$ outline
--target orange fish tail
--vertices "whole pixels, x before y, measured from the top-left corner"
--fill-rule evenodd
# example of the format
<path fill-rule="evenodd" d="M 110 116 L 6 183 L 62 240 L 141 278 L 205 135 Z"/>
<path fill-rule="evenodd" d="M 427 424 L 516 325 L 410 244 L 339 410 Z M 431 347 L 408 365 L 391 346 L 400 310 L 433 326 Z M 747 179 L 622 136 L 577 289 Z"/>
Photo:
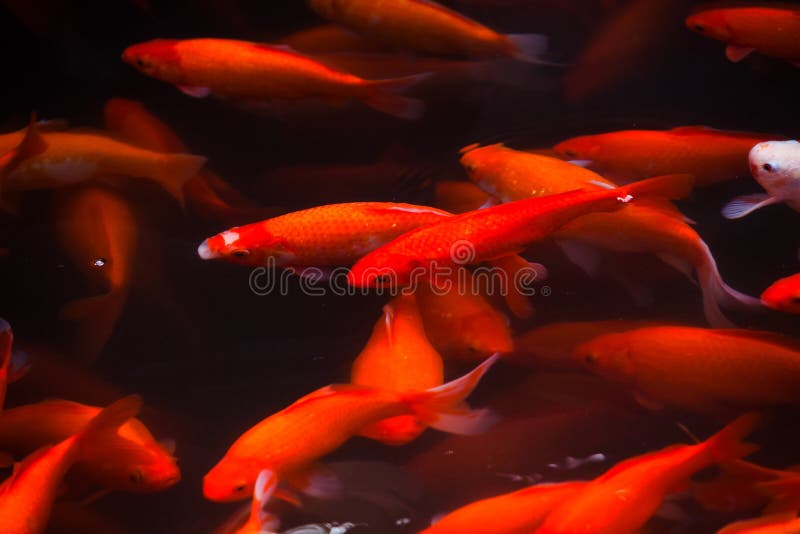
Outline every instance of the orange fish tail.
<path fill-rule="evenodd" d="M 421 118 L 425 110 L 425 104 L 417 99 L 405 97 L 399 94 L 428 78 L 431 74 L 425 73 L 406 77 L 383 80 L 378 80 L 366 82 L 368 90 L 365 103 L 374 109 L 402 119 L 413 120 Z"/>
<path fill-rule="evenodd" d="M 431 427 L 445 432 L 468 435 L 481 433 L 487 430 L 495 421 L 495 417 L 488 409 L 470 410 L 464 404 L 465 399 L 470 395 L 485 374 L 498 359 L 500 355 L 496 354 L 490 357 L 468 374 L 445 384 L 420 392 L 402 394 L 402 398 L 409 406 L 412 411 L 422 422 Z"/>
<path fill-rule="evenodd" d="M 715 463 L 720 463 L 744 457 L 759 449 L 757 445 L 741 442 L 760 424 L 762 417 L 759 412 L 749 412 L 734 420 L 703 443 Z"/>

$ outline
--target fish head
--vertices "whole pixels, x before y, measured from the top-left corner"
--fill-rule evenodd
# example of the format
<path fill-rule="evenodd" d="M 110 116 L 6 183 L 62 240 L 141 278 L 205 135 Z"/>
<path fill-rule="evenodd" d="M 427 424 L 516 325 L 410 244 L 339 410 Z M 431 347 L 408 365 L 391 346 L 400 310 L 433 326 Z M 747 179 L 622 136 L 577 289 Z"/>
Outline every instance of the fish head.
<path fill-rule="evenodd" d="M 226 456 L 203 477 L 203 494 L 206 499 L 217 502 L 233 502 L 247 499 L 252 496 L 256 477 L 260 470 L 257 465 L 251 466 L 251 462 L 240 461 Z"/>
<path fill-rule="evenodd" d="M 773 284 L 762 293 L 761 298 L 762 302 L 770 308 L 781 311 L 792 313 L 800 313 L 800 275 L 795 275 L 790 277 L 779 280 Z"/>
<path fill-rule="evenodd" d="M 704 36 L 724 42 L 730 42 L 732 39 L 732 30 L 729 23 L 726 9 L 716 8 L 709 8 L 705 9 L 700 9 L 688 16 L 685 20 L 686 27 L 695 32 Z"/>
<path fill-rule="evenodd" d="M 501 197 L 499 188 L 506 176 L 506 163 L 509 151 L 504 145 L 500 144 L 481 146 L 474 144 L 461 149 L 461 157 L 460 162 L 472 182 L 479 186 L 482 190 L 491 195 Z"/>
<path fill-rule="evenodd" d="M 568 139 L 557 144 L 552 149 L 558 156 L 568 160 L 592 160 L 596 159 L 600 151 L 600 146 L 595 137 L 596 136 L 587 135 L 583 136 L 579 136 Z"/>
<path fill-rule="evenodd" d="M 123 60 L 144 74 L 171 83 L 180 83 L 182 70 L 181 68 L 180 55 L 177 49 L 178 40 L 166 39 L 157 39 L 130 46 L 122 54 Z"/>
<path fill-rule="evenodd" d="M 787 141 L 768 141 L 756 144 L 749 153 L 749 162 L 752 175 L 769 193 L 776 195 L 800 188 L 800 142 L 793 140 Z"/>
<path fill-rule="evenodd" d="M 213 259 L 223 259 L 235 263 L 253 266 L 265 266 L 271 263 L 277 267 L 288 265 L 294 257 L 284 240 L 276 236 L 267 230 L 263 224 L 257 223 L 241 227 L 235 227 L 220 233 L 205 240 L 198 246 L 198 253 L 199 257 L 206 260 Z"/>
<path fill-rule="evenodd" d="M 634 363 L 631 354 L 630 347 L 625 334 L 606 334 L 598 337 L 577 346 L 573 351 L 573 358 L 584 368 L 600 376 L 624 383 L 632 383 L 635 377 Z"/>
<path fill-rule="evenodd" d="M 178 483 L 181 479 L 181 474 L 176 462 L 172 456 L 155 444 L 160 450 L 151 449 L 143 452 L 139 458 L 128 466 L 125 474 L 125 479 L 120 481 L 124 491 L 135 493 L 148 493 L 162 491 Z"/>

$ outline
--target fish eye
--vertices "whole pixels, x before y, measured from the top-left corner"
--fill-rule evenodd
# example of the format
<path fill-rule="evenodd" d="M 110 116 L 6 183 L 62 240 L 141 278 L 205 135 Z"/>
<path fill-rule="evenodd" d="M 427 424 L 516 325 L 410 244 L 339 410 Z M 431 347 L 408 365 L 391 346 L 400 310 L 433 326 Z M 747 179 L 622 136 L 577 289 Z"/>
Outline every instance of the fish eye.
<path fill-rule="evenodd" d="M 246 488 L 246 484 L 242 483 L 234 487 L 234 492 L 236 493 L 240 493 L 244 492 Z"/>
<path fill-rule="evenodd" d="M 705 31 L 705 27 L 704 26 L 699 24 L 695 24 L 694 27 L 695 30 L 699 32 L 703 32 Z"/>
<path fill-rule="evenodd" d="M 144 476 L 142 472 L 138 469 L 135 470 L 135 471 L 130 474 L 129 479 L 132 483 L 137 484 L 141 483 L 144 479 Z"/>
<path fill-rule="evenodd" d="M 565 155 L 570 158 L 574 158 L 578 156 L 577 155 L 574 150 L 569 149 L 565 151 Z"/>
<path fill-rule="evenodd" d="M 775 166 L 770 163 L 764 163 L 762 167 L 765 171 L 770 172 L 774 172 L 775 168 Z"/>
<path fill-rule="evenodd" d="M 796 295 L 791 298 L 791 302 L 794 304 L 800 304 L 800 295 Z"/>
<path fill-rule="evenodd" d="M 142 68 L 146 67 L 147 64 L 145 60 L 141 58 L 137 58 L 135 61 L 137 66 Z"/>
<path fill-rule="evenodd" d="M 231 255 L 237 258 L 244 258 L 248 256 L 249 256 L 250 252 L 249 250 L 243 249 L 236 249 L 231 252 Z"/>
<path fill-rule="evenodd" d="M 585 356 L 585 362 L 591 365 L 596 363 L 597 361 L 597 357 L 594 353 L 590 353 Z"/>

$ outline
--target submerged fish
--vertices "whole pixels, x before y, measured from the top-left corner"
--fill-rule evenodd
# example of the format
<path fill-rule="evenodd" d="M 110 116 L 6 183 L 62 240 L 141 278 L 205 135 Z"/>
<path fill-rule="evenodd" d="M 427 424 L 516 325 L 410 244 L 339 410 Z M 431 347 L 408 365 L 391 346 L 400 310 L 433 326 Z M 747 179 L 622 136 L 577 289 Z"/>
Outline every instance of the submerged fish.
<path fill-rule="evenodd" d="M 453 381 L 428 390 L 400 393 L 388 390 L 354 385 L 331 385 L 306 395 L 285 409 L 259 422 L 236 440 L 223 457 L 203 478 L 203 493 L 207 499 L 221 502 L 243 500 L 252 495 L 254 484 L 259 472 L 267 468 L 282 480 L 286 480 L 310 494 L 329 495 L 331 486 L 336 484 L 318 470 L 312 463 L 336 449 L 367 426 L 388 418 L 403 415 L 414 415 L 429 426 L 449 432 L 469 434 L 484 431 L 494 420 L 486 410 L 454 412 L 478 384 L 482 377 L 497 360 L 496 356 L 487 360 L 467 375 Z"/>
<path fill-rule="evenodd" d="M 56 496 L 63 478 L 71 467 L 78 459 L 84 448 L 90 445 L 103 434 L 115 432 L 117 428 L 136 415 L 141 405 L 141 399 L 135 395 L 120 400 L 97 413 L 72 435 L 54 445 L 46 445 L 28 456 L 23 462 L 16 464 L 12 475 L 0 485 L 0 522 L 5 532 L 17 534 L 39 534 L 45 532 Z"/>
<path fill-rule="evenodd" d="M 183 205 L 183 184 L 195 175 L 206 162 L 206 158 L 187 154 L 168 154 L 145 149 L 119 141 L 101 132 L 65 131 L 47 131 L 38 133 L 45 148 L 37 154 L 20 161 L 6 177 L 2 188 L 4 192 L 15 192 L 62 187 L 85 181 L 98 176 L 119 175 L 153 180 Z M 26 135 L 25 131 L 0 135 L 0 153 L 4 153 L 18 146 Z"/>
<path fill-rule="evenodd" d="M 797 4 L 785 2 L 762 2 L 757 1 L 740 3 L 721 2 L 698 5 L 685 22 L 688 28 L 700 34 L 727 43 L 725 54 L 730 61 L 737 62 L 754 52 L 773 57 L 782 58 L 796 65 L 800 64 L 800 8 Z"/>
<path fill-rule="evenodd" d="M 800 518 L 798 518 L 796 511 L 782 513 L 765 515 L 758 518 L 738 521 L 728 525 L 716 532 L 718 534 L 794 534 L 800 531 Z"/>
<path fill-rule="evenodd" d="M 139 493 L 161 491 L 177 483 L 180 479 L 180 473 L 175 460 L 162 444 L 158 443 L 143 423 L 137 419 L 131 418 L 122 424 L 117 431 L 98 434 L 92 441 L 85 444 L 76 455 L 74 472 L 83 476 L 103 488 Z M 18 454 L 30 453 L 43 446 L 61 441 L 76 433 L 101 412 L 101 408 L 64 400 L 47 400 L 33 404 L 14 407 L 0 412 L 0 449 Z"/>
<path fill-rule="evenodd" d="M 740 330 L 719 330 L 674 326 L 643 328 L 622 333 L 602 335 L 577 347 L 573 356 L 588 369 L 602 376 L 629 386 L 643 405 L 653 407 L 668 405 L 701 412 L 724 412 L 739 409 L 800 403 L 800 343 L 793 339 L 767 332 Z"/>
<path fill-rule="evenodd" d="M 666 130 L 625 130 L 574 137 L 561 142 L 554 146 L 554 150 L 559 156 L 573 160 L 587 161 L 593 169 L 616 180 L 642 179 L 651 176 L 678 173 L 688 173 L 694 176 L 696 186 L 702 187 L 729 180 L 749 176 L 748 154 L 753 146 L 761 142 L 783 137 L 757 133 L 719 130 L 703 126 L 684 126 Z"/>
<path fill-rule="evenodd" d="M 634 534 L 653 516 L 660 506 L 665 495 L 686 484 L 692 475 L 712 465 L 745 456 L 755 451 L 757 447 L 741 442 L 750 433 L 760 421 L 759 415 L 750 413 L 742 416 L 703 442 L 695 445 L 676 445 L 625 460 L 583 487 L 574 495 L 552 510 L 536 533 L 541 534 Z"/>
<path fill-rule="evenodd" d="M 662 198 L 645 198 L 627 205 L 613 213 L 589 213 L 568 222 L 552 234 L 569 258 L 591 275 L 596 275 L 598 261 L 596 248 L 622 252 L 643 252 L 653 254 L 689 277 L 695 272 L 702 292 L 704 312 L 709 323 L 715 326 L 732 326 L 722 312 L 720 306 L 747 308 L 759 307 L 759 301 L 732 289 L 722 279 L 710 249 L 674 205 Z M 599 191 L 615 185 L 591 171 L 554 158 L 508 149 L 500 144 L 468 150 L 462 157 L 462 163 L 472 180 L 485 191 L 505 202 L 519 201 L 533 196 L 550 195 L 581 188 Z"/>
<path fill-rule="evenodd" d="M 546 50 L 547 38 L 538 34 L 510 35 L 500 34 L 483 25 L 431 0 L 395 0 L 391 2 L 368 0 L 310 0 L 311 7 L 319 14 L 360 34 L 392 47 L 426 54 L 472 58 L 510 57 L 535 63 L 542 62 L 537 58 Z"/>
<path fill-rule="evenodd" d="M 756 194 L 737 197 L 723 208 L 722 215 L 729 219 L 734 219 L 743 217 L 762 207 L 778 203 L 784 203 L 796 211 L 800 211 L 800 143 L 794 139 L 789 141 L 773 141 L 760 143 L 754 146 L 750 152 L 749 157 L 750 168 L 754 178 L 765 190 L 767 194 Z"/>
<path fill-rule="evenodd" d="M 449 513 L 424 530 L 421 534 L 460 534 L 477 531 L 484 531 L 496 534 L 525 534 L 535 532 L 549 512 L 565 500 L 570 499 L 588 483 L 584 482 L 565 482 L 554 484 L 541 484 L 474 502 Z"/>
<path fill-rule="evenodd" d="M 452 276 L 454 268 L 498 259 L 518 253 L 534 242 L 548 237 L 571 220 L 595 211 L 614 211 L 622 208 L 635 195 L 662 194 L 670 197 L 687 194 L 691 187 L 689 176 L 656 178 L 617 189 L 594 191 L 578 190 L 550 196 L 529 198 L 455 216 L 438 223 L 411 231 L 366 255 L 355 264 L 348 275 L 348 282 L 355 287 L 373 287 L 387 283 L 397 286 L 404 286 L 419 279 L 436 282 L 435 277 Z"/>
<path fill-rule="evenodd" d="M 415 295 L 404 295 L 400 294 L 384 307 L 383 316 L 379 319 L 367 344 L 354 362 L 351 371 L 351 383 L 359 385 L 399 392 L 423 390 L 441 385 L 444 380 L 443 362 L 441 357 L 426 336 Z M 390 445 L 400 445 L 410 442 L 422 433 L 426 427 L 423 421 L 412 415 L 403 415 L 377 422 L 361 430 L 360 435 L 374 439 Z"/>
<path fill-rule="evenodd" d="M 421 75 L 385 80 L 366 80 L 348 73 L 332 69 L 310 58 L 281 47 L 226 39 L 199 39 L 177 40 L 159 39 L 127 47 L 121 58 L 145 74 L 174 85 L 188 95 L 200 98 L 212 95 L 236 100 L 245 104 L 266 104 L 277 101 L 295 101 L 313 98 L 334 101 L 356 99 L 377 110 L 405 119 L 418 119 L 425 109 L 422 102 L 396 94 L 422 81 L 427 75 Z"/>
<path fill-rule="evenodd" d="M 761 299 L 764 304 L 770 308 L 781 311 L 791 313 L 800 313 L 800 274 L 796 274 L 776 281 L 761 294 Z"/>

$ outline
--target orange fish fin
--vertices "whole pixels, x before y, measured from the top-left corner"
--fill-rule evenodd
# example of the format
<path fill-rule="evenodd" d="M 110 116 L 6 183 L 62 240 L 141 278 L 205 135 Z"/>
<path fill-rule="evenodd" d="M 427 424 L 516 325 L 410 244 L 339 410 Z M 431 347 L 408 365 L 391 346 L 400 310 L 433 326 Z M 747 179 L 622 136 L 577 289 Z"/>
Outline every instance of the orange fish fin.
<path fill-rule="evenodd" d="M 320 464 L 310 464 L 302 468 L 297 469 L 284 476 L 287 483 L 298 489 L 304 494 L 313 497 L 324 499 L 334 499 L 340 497 L 343 491 L 340 481 L 333 471 L 326 467 Z"/>
<path fill-rule="evenodd" d="M 535 309 L 528 298 L 532 283 L 546 279 L 547 271 L 543 265 L 529 262 L 517 254 L 496 258 L 490 262 L 494 267 L 503 271 L 506 279 L 506 290 L 504 296 L 506 303 L 513 314 L 517 317 L 523 319 L 528 319 L 534 317 Z"/>
<path fill-rule="evenodd" d="M 689 174 L 671 174 L 646 179 L 619 187 L 618 190 L 625 194 L 633 195 L 635 201 L 638 197 L 655 196 L 663 197 L 674 200 L 682 199 L 690 195 L 693 189 L 694 181 L 694 177 Z"/>
<path fill-rule="evenodd" d="M 668 199 L 661 197 L 648 197 L 639 199 L 636 202 L 636 206 L 654 210 L 668 216 L 673 217 L 686 223 L 687 224 L 696 224 L 696 222 L 686 216 Z"/>
<path fill-rule="evenodd" d="M 111 431 L 123 425 L 138 414 L 142 406 L 142 400 L 140 396 L 136 395 L 129 395 L 111 404 L 102 410 L 90 420 L 80 434 L 80 442 L 91 440 L 100 433 Z"/>
<path fill-rule="evenodd" d="M 747 456 L 758 450 L 758 446 L 753 444 L 743 443 L 742 440 L 754 430 L 762 422 L 762 415 L 757 412 L 749 412 L 734 420 L 704 442 L 704 446 L 709 450 L 715 462 L 723 462 Z"/>
<path fill-rule="evenodd" d="M 48 454 L 53 447 L 52 445 L 45 445 L 27 456 L 19 462 L 13 464 L 13 470 L 10 476 L 4 481 L 0 487 L 0 493 L 11 488 L 15 482 L 16 478 L 32 464 Z"/>
<path fill-rule="evenodd" d="M 735 63 L 740 61 L 755 51 L 755 48 L 750 47 L 746 47 L 729 44 L 725 50 L 725 55 L 730 61 Z"/>
<path fill-rule="evenodd" d="M 497 420 L 490 410 L 469 410 L 461 409 L 462 404 L 478 384 L 484 375 L 499 358 L 499 354 L 495 354 L 487 359 L 470 372 L 459 378 L 439 386 L 420 392 L 407 393 L 402 395 L 403 399 L 422 422 L 432 427 L 449 433 L 470 435 L 484 432 Z"/>
<path fill-rule="evenodd" d="M 398 94 L 430 77 L 430 73 L 425 73 L 405 77 L 383 80 L 369 81 L 365 82 L 371 90 L 365 100 L 366 104 L 374 109 L 402 119 L 413 120 L 421 118 L 425 110 L 425 104 L 419 100 L 402 96 Z"/>

